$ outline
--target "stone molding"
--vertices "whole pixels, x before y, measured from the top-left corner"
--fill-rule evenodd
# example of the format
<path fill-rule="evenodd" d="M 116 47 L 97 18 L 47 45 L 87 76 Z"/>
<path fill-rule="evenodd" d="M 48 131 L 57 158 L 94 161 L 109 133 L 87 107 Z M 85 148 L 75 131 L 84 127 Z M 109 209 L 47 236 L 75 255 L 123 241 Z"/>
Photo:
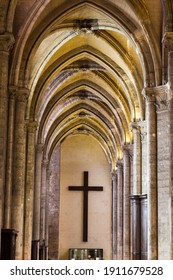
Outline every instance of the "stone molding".
<path fill-rule="evenodd" d="M 15 41 L 14 37 L 12 33 L 7 33 L 0 35 L 0 51 L 4 52 L 9 53 L 12 48 L 13 48 Z"/>

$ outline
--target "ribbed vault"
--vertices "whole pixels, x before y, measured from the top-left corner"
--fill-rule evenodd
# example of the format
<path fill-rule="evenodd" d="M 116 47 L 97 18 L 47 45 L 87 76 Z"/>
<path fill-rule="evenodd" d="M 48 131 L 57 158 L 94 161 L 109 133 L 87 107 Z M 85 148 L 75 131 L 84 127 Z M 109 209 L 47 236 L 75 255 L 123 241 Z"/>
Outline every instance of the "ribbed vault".
<path fill-rule="evenodd" d="M 14 16 L 15 25 L 13 26 L 16 41 L 11 68 L 10 85 L 29 88 L 29 95 L 26 116 L 29 121 L 37 121 L 38 125 L 37 134 L 37 143 L 43 143 L 45 155 L 49 160 L 56 145 L 70 135 L 83 133 L 95 137 L 105 152 L 113 169 L 118 159 L 122 157 L 122 146 L 133 141 L 129 123 L 145 119 L 145 110 L 144 101 L 141 93 L 144 87 L 156 86 L 161 83 L 161 57 L 158 45 L 160 38 L 155 27 L 159 26 L 157 19 L 151 16 L 145 1 L 129 0 L 115 1 L 111 0 L 107 1 L 67 1 L 59 0 L 29 1 L 28 9 L 24 9 L 22 16 L 20 11 L 24 6 L 25 1 L 19 0 L 15 11 L 9 8 L 9 15 Z M 27 20 L 23 26 L 23 20 L 27 14 Z M 161 12 L 161 3 L 157 7 Z M 151 21 L 155 24 L 153 29 Z M 9 30 L 13 27 L 9 24 Z"/>

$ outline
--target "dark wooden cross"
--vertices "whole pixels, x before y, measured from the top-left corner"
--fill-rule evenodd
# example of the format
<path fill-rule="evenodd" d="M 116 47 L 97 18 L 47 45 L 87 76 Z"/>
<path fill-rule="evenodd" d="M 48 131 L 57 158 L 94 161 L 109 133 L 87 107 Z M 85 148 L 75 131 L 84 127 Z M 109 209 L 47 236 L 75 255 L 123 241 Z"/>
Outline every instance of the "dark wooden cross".
<path fill-rule="evenodd" d="M 103 191 L 103 187 L 99 186 L 98 187 L 94 186 L 88 186 L 88 171 L 84 171 L 84 186 L 69 186 L 69 190 L 74 191 L 83 191 L 83 242 L 87 242 L 88 240 L 88 192 L 91 191 Z"/>

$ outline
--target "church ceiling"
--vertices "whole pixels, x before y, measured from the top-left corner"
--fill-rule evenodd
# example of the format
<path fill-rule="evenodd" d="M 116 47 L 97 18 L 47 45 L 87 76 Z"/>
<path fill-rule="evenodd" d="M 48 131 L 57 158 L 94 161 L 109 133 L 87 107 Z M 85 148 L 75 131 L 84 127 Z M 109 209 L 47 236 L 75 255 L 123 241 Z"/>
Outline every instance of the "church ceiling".
<path fill-rule="evenodd" d="M 62 0 L 44 0 L 40 1 L 32 0 L 16 0 L 9 6 L 14 17 L 14 21 L 12 27 L 16 42 L 11 63 L 11 69 L 10 84 L 19 87 L 27 87 L 30 93 L 27 106 L 26 119 L 38 121 L 37 141 L 45 143 L 45 152 L 49 157 L 57 143 L 62 141 L 70 135 L 82 133 L 96 138 L 104 150 L 110 162 L 114 168 L 117 159 L 122 157 L 122 145 L 133 141 L 130 125 L 133 121 L 145 119 L 145 107 L 142 92 L 144 87 L 155 86 L 161 84 L 161 40 L 160 36 L 162 12 L 162 3 L 158 0 L 149 1 L 139 0 L 112 0 L 88 1 L 76 0 L 72 1 Z"/>

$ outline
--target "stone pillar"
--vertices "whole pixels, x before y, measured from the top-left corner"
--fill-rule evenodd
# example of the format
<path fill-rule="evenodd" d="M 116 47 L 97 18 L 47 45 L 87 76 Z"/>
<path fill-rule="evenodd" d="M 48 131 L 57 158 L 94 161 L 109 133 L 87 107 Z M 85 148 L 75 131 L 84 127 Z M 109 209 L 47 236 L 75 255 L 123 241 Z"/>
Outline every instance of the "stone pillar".
<path fill-rule="evenodd" d="M 9 229 L 11 225 L 11 216 L 12 188 L 12 172 L 13 156 L 14 136 L 14 119 L 15 101 L 16 89 L 14 86 L 13 88 L 11 87 L 9 91 L 9 100 L 8 119 L 8 124 L 7 143 L 7 152 L 6 171 L 6 181 L 5 188 L 4 207 L 4 223 L 3 227 L 7 229 Z"/>
<path fill-rule="evenodd" d="M 0 247 L 1 245 L 1 231 L 3 220 L 2 222 L 3 212 L 3 207 L 5 179 L 6 156 L 7 134 L 7 130 L 8 102 L 8 94 L 7 87 L 8 83 L 9 67 L 9 56 L 10 50 L 14 43 L 14 38 L 12 34 L 8 33 L 5 34 L 1 35 L 0 36 L 0 89 Z"/>
<path fill-rule="evenodd" d="M 40 232 L 40 219 L 41 191 L 41 170 L 43 154 L 43 144 L 38 144 L 36 147 L 36 154 L 35 161 L 36 159 L 35 170 L 35 179 L 34 198 L 34 202 L 33 221 L 33 245 L 32 243 L 33 258 L 31 259 L 39 259 L 39 250 Z"/>
<path fill-rule="evenodd" d="M 113 222 L 112 228 L 113 226 L 113 235 L 112 239 L 113 247 L 112 251 L 113 253 L 113 259 L 117 259 L 117 215 L 118 211 L 117 206 L 117 172 L 115 169 L 112 173 L 112 181 L 113 201 L 112 205 L 113 209 L 113 214 L 112 218 Z"/>
<path fill-rule="evenodd" d="M 13 170 L 12 195 L 12 203 L 11 224 L 11 228 L 15 229 L 18 233 L 16 244 L 16 259 L 20 260 L 23 259 L 23 217 L 24 195 L 24 187 L 25 165 L 25 115 L 26 103 L 28 96 L 28 89 L 19 89 L 16 95 L 15 118 L 14 142 L 14 157 Z"/>
<path fill-rule="evenodd" d="M 130 191 L 130 145 L 124 145 L 123 148 L 123 171 L 124 169 L 123 176 L 123 259 L 126 260 L 130 260 L 130 205 L 129 201 Z"/>
<path fill-rule="evenodd" d="M 156 108 L 155 104 L 156 100 L 153 88 L 144 88 L 144 95 L 146 99 L 146 109 L 147 131 L 147 178 L 148 200 L 148 259 L 153 260 L 158 258 L 158 229 L 157 218 L 158 220 L 157 213 L 157 146 L 156 113 Z"/>
<path fill-rule="evenodd" d="M 33 215 L 33 201 L 34 181 L 34 175 L 35 147 L 35 132 L 37 124 L 36 122 L 31 122 L 27 124 L 27 146 L 26 167 L 26 171 L 25 192 L 25 206 L 24 213 L 25 211 L 24 228 L 24 237 L 23 254 L 24 260 L 30 260 L 31 258 L 31 253 L 32 235 Z"/>
<path fill-rule="evenodd" d="M 117 259 L 122 260 L 123 258 L 123 165 L 121 160 L 119 160 L 117 164 L 117 211 L 118 209 L 117 214 Z"/>
<path fill-rule="evenodd" d="M 46 233 L 46 204 L 47 186 L 47 170 L 48 162 L 45 158 L 42 163 L 42 167 L 41 182 L 41 199 L 40 216 L 40 249 L 45 252 L 45 248 L 46 244 L 45 245 Z M 42 259 L 45 259 L 45 257 L 44 255 Z M 42 256 L 42 251 L 41 254 Z"/>
<path fill-rule="evenodd" d="M 133 153 L 133 189 L 132 193 L 135 194 L 140 194 L 142 189 L 142 185 L 141 162 L 141 137 L 140 133 L 141 133 L 140 129 L 140 125 L 136 122 L 134 122 L 130 124 L 132 131 L 133 129 L 134 136 Z"/>

